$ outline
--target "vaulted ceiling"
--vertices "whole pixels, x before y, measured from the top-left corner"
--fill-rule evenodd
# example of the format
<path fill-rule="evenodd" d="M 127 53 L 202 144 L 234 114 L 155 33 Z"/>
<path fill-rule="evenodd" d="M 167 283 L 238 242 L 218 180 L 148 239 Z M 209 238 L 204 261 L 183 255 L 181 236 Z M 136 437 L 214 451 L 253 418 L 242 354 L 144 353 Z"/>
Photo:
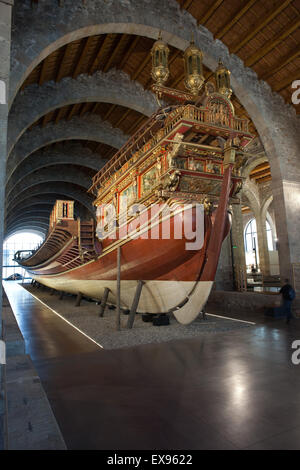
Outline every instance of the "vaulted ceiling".
<path fill-rule="evenodd" d="M 287 103 L 291 103 L 292 82 L 300 77 L 300 0 L 288 0 L 282 1 L 264 0 L 176 0 L 181 9 L 189 13 L 196 19 L 198 24 L 206 27 L 214 36 L 228 47 L 230 52 L 239 56 L 247 66 L 253 69 L 260 79 L 267 81 L 273 90 L 281 95 Z M 131 81 L 139 83 L 145 90 L 149 90 L 152 82 L 151 75 L 151 59 L 150 52 L 154 39 L 133 34 L 105 33 L 85 37 L 68 43 L 46 56 L 30 73 L 22 85 L 20 95 L 29 87 L 34 85 L 40 87 L 50 82 L 60 83 L 66 76 L 76 80 L 82 74 L 92 76 L 99 70 L 106 74 L 112 69 L 116 69 L 128 75 Z M 32 134 L 51 126 L 66 125 L 76 117 L 83 120 L 90 115 L 113 128 L 118 129 L 126 136 L 133 135 L 148 117 L 134 109 L 115 103 L 96 101 L 75 101 L 51 110 L 30 124 L 24 135 L 29 141 Z M 81 165 L 66 164 L 64 159 L 60 165 L 56 163 L 54 169 L 57 173 L 66 172 L 74 175 L 72 180 L 68 181 L 64 194 L 61 181 L 55 185 L 52 168 L 38 168 L 33 164 L 33 173 L 38 188 L 43 189 L 45 210 L 49 211 L 48 201 L 63 194 L 67 197 L 85 192 L 82 177 L 92 177 L 96 170 L 85 165 L 84 156 Z M 74 143 L 88 153 L 99 156 L 99 167 L 116 152 L 120 146 L 113 142 L 111 144 L 73 136 L 70 141 L 67 135 L 65 140 L 52 141 L 27 156 L 22 165 L 38 157 L 42 163 L 44 154 L 58 153 L 62 147 L 65 153 L 74 151 Z M 167 86 L 184 89 L 184 75 L 182 51 L 170 46 L 170 76 Z M 254 170 L 250 177 L 258 183 L 271 180 L 270 165 L 264 164 Z M 18 192 L 23 193 L 32 199 L 32 222 L 38 206 L 37 200 L 28 196 L 28 186 L 25 182 L 31 172 L 27 169 L 22 180 L 18 179 Z M 238 116 L 251 118 L 234 94 L 232 99 Z M 87 215 L 87 201 L 78 198 L 77 213 L 81 215 Z M 16 197 L 16 209 L 20 210 L 22 204 L 20 194 L 14 195 L 13 184 L 9 181 L 10 198 Z M 15 224 L 12 213 L 8 211 L 8 231 L 12 232 Z M 10 176 L 13 182 L 20 173 L 16 165 Z M 212 72 L 204 66 L 204 74 L 206 78 L 212 76 Z M 250 121 L 250 132 L 257 134 L 254 124 Z M 32 8 L 39 8 L 37 0 L 31 0 Z M 64 2 L 57 2 L 57 8 L 64 8 Z M 300 105 L 294 105 L 298 114 L 300 112 Z M 43 170 L 44 181 L 38 177 Z M 46 174 L 52 175 L 48 182 Z M 61 190 L 55 193 L 55 187 Z M 165 2 L 168 9 L 169 2 Z M 18 160 L 22 161 L 22 154 Z M 70 190 L 74 184 L 74 191 Z"/>

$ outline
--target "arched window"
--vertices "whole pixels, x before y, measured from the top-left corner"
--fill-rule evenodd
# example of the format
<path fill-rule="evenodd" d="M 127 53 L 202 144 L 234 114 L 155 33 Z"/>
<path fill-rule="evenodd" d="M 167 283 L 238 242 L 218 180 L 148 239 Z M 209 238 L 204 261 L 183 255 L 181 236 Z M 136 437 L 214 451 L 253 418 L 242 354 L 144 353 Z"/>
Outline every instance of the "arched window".
<path fill-rule="evenodd" d="M 14 255 L 16 251 L 23 250 L 30 250 L 34 249 L 43 242 L 43 236 L 35 233 L 29 232 L 24 232 L 20 232 L 15 234 L 6 239 L 3 245 L 3 278 L 5 279 L 16 274 L 23 276 L 24 274 L 24 269 L 17 264 L 14 260 Z"/>
<path fill-rule="evenodd" d="M 245 231 L 245 248 L 246 252 L 250 253 L 251 252 L 258 247 L 257 232 L 256 220 L 254 218 L 250 220 L 246 226 Z M 266 221 L 266 231 L 268 247 L 268 250 L 271 251 L 274 249 L 273 245 L 273 241 L 272 230 L 270 225 L 268 221 Z"/>
<path fill-rule="evenodd" d="M 248 223 L 245 229 L 245 249 L 247 253 L 249 253 L 253 251 L 257 248 L 258 244 L 257 239 L 257 230 L 256 221 L 253 217 Z"/>
<path fill-rule="evenodd" d="M 268 221 L 266 221 L 266 231 L 267 237 L 268 249 L 269 251 L 273 251 L 274 250 L 273 241 L 273 236 L 271 227 Z"/>
<path fill-rule="evenodd" d="M 244 237 L 246 257 L 246 263 L 248 267 L 254 266 L 257 267 L 259 263 L 258 239 L 257 234 L 257 226 L 255 218 L 252 218 L 248 223 L 245 228 Z M 268 221 L 266 221 L 266 232 L 268 247 L 269 252 L 274 250 L 273 241 L 272 230 L 270 225 Z"/>

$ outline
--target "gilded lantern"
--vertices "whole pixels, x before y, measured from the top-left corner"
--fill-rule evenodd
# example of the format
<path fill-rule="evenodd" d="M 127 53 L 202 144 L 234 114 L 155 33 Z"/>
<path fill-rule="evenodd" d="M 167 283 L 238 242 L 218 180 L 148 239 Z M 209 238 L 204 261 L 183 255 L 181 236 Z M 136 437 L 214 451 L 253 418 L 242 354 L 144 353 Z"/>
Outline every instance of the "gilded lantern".
<path fill-rule="evenodd" d="M 202 62 L 203 56 L 202 51 L 195 46 L 194 41 L 191 41 L 189 47 L 185 50 L 184 54 L 185 74 L 185 85 L 188 90 L 195 96 L 199 94 L 199 92 L 203 85 L 205 80 L 203 75 Z"/>
<path fill-rule="evenodd" d="M 225 95 L 229 100 L 232 94 L 232 91 L 230 83 L 230 72 L 222 63 L 219 59 L 219 63 L 217 68 L 215 72 L 216 84 L 217 92 L 224 95 Z"/>
<path fill-rule="evenodd" d="M 159 85 L 163 85 L 167 80 L 169 76 L 168 61 L 169 49 L 166 43 L 162 39 L 160 34 L 158 40 L 154 43 L 151 51 L 152 59 L 152 72 L 151 72 L 153 80 Z"/>

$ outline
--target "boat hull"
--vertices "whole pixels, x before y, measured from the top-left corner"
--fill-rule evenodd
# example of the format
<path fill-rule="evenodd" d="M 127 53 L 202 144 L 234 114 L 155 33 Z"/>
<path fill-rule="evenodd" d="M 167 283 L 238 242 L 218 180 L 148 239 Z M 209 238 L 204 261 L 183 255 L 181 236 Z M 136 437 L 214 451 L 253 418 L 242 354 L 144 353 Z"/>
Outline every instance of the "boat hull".
<path fill-rule="evenodd" d="M 47 266 L 28 269 L 35 280 L 51 288 L 73 294 L 81 293 L 86 296 L 98 300 L 102 298 L 105 288 L 110 290 L 108 301 L 116 305 L 117 277 L 117 248 L 121 247 L 121 306 L 126 309 L 130 309 L 139 279 L 144 282 L 137 310 L 142 313 L 149 313 L 160 314 L 172 311 L 179 322 L 183 324 L 189 324 L 195 319 L 203 308 L 211 291 L 214 277 L 203 274 L 203 270 L 207 263 L 206 254 L 215 220 L 214 216 L 202 213 L 202 220 L 197 220 L 204 226 L 203 246 L 197 250 L 186 250 L 186 243 L 192 239 L 191 235 L 178 239 L 173 238 L 165 240 L 161 238 L 155 239 L 151 238 L 150 227 L 148 227 L 148 238 L 106 240 L 102 254 L 98 258 L 73 269 L 63 272 L 59 266 L 54 266 L 53 261 Z M 174 234 L 174 224 L 182 224 L 182 214 L 178 213 L 175 217 L 170 217 L 171 233 Z M 195 229 L 194 209 L 190 208 L 189 216 L 194 222 L 190 228 Z M 222 238 L 228 233 L 230 224 L 228 218 Z M 214 258 L 209 261 L 214 264 L 218 260 Z"/>
<path fill-rule="evenodd" d="M 160 313 L 167 312 L 175 306 L 182 302 L 195 286 L 195 289 L 188 302 L 178 310 L 173 312 L 178 322 L 182 324 L 189 324 L 196 318 L 206 303 L 214 281 L 181 281 L 151 280 L 144 283 L 138 307 L 138 312 L 145 313 Z M 51 288 L 64 291 L 73 294 L 80 292 L 88 297 L 101 300 L 105 287 L 110 289 L 108 302 L 116 305 L 117 293 L 117 288 L 116 281 L 110 280 L 82 280 L 48 277 L 33 276 L 37 281 Z M 130 309 L 138 282 L 137 280 L 125 280 L 121 282 L 121 304 L 122 308 Z"/>

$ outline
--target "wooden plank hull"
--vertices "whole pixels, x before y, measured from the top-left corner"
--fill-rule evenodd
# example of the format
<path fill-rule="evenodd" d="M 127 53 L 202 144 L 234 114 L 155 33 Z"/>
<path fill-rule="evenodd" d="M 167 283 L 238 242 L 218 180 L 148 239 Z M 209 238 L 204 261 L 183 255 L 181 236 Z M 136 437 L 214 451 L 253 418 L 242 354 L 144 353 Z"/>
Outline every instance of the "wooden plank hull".
<path fill-rule="evenodd" d="M 204 218 L 204 242 L 201 250 L 185 250 L 187 238 L 166 240 L 158 239 L 151 239 L 149 234 L 149 239 L 141 239 L 115 240 L 112 245 L 111 240 L 107 240 L 107 245 L 102 254 L 97 259 L 77 268 L 64 272 L 54 272 L 53 261 L 50 267 L 51 273 L 47 272 L 46 267 L 36 270 L 33 275 L 36 280 L 49 287 L 74 294 L 80 292 L 86 296 L 100 300 L 106 287 L 110 288 L 109 302 L 116 303 L 116 281 L 117 271 L 116 266 L 117 248 L 121 243 L 121 303 L 124 308 L 130 308 L 139 279 L 145 281 L 137 311 L 148 313 L 162 313 L 167 312 L 181 303 L 189 296 L 189 301 L 179 309 L 174 309 L 174 314 L 180 323 L 187 324 L 195 319 L 205 304 L 213 284 L 213 277 L 209 278 L 203 274 L 203 269 L 206 263 L 206 254 L 211 234 L 213 218 L 206 214 Z M 177 218 L 172 218 L 171 234 L 173 233 Z M 226 236 L 229 228 L 228 219 L 222 239 Z M 191 209 L 191 218 L 193 214 Z"/>

